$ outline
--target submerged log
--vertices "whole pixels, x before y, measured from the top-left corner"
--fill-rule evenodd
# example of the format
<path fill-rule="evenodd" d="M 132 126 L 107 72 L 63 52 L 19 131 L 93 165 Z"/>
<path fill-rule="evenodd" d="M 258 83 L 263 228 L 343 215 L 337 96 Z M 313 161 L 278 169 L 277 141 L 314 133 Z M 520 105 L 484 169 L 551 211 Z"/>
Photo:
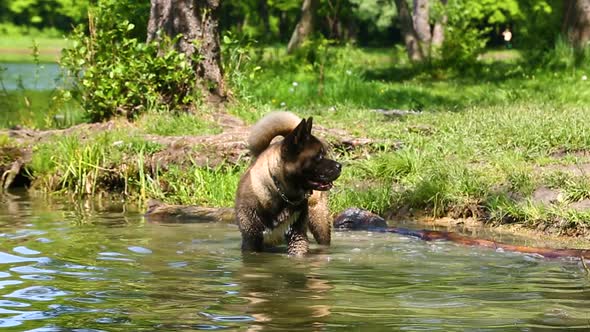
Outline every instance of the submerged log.
<path fill-rule="evenodd" d="M 195 206 L 177 205 L 169 205 L 156 200 L 150 200 L 148 203 L 148 209 L 145 215 L 148 220 L 155 222 L 194 222 L 219 222 L 230 223 L 234 221 L 234 208 L 215 208 Z"/>
<path fill-rule="evenodd" d="M 524 246 L 508 244 L 495 241 L 464 236 L 454 232 L 427 230 L 418 230 L 388 226 L 385 219 L 368 211 L 356 208 L 349 208 L 337 215 L 334 220 L 334 227 L 336 231 L 355 230 L 365 230 L 397 234 L 414 237 L 427 241 L 444 240 L 467 246 L 475 246 L 529 254 L 534 254 L 549 258 L 575 257 L 579 258 L 590 259 L 590 250 L 582 249 L 559 249 Z M 195 206 L 175 205 L 168 205 L 152 199 L 148 204 L 148 209 L 145 215 L 148 220 L 156 222 L 213 222 L 234 223 L 234 212 L 232 208 L 212 208 Z"/>
<path fill-rule="evenodd" d="M 388 227 L 384 219 L 377 215 L 365 210 L 354 208 L 349 208 L 341 213 L 335 218 L 334 225 L 335 229 L 346 230 L 369 230 L 381 232 L 391 233 L 415 237 L 427 241 L 445 240 L 468 246 L 476 246 L 515 252 L 530 254 L 536 254 L 548 258 L 576 257 L 579 258 L 590 259 L 590 250 L 584 249 L 563 249 L 532 247 L 508 244 L 490 240 L 468 237 L 452 232 L 428 230 L 417 230 L 405 228 L 392 227 Z"/>

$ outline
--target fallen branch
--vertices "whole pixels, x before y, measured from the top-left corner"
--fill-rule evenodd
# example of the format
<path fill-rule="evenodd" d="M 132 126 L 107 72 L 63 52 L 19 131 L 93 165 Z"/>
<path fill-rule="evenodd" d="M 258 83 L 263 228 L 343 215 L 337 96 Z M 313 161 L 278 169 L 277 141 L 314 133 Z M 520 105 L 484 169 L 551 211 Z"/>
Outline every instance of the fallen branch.
<path fill-rule="evenodd" d="M 476 246 L 530 254 L 536 254 L 548 258 L 575 257 L 586 259 L 590 259 L 590 250 L 582 249 L 562 249 L 544 248 L 523 246 L 507 244 L 494 241 L 463 236 L 453 232 L 426 230 L 415 230 L 403 228 L 389 227 L 383 227 L 385 220 L 379 216 L 368 211 L 354 208 L 350 208 L 342 212 L 335 218 L 334 225 L 336 229 L 364 230 L 392 233 L 415 237 L 427 241 L 444 240 L 468 246 Z"/>

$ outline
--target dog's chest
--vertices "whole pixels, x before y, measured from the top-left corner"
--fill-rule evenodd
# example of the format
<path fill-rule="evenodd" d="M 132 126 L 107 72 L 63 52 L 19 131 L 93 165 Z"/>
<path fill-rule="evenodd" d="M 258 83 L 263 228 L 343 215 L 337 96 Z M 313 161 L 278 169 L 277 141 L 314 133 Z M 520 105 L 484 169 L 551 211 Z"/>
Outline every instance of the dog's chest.
<path fill-rule="evenodd" d="M 263 233 L 264 239 L 265 244 L 275 245 L 283 242 L 285 237 L 286 233 L 293 224 L 297 221 L 301 214 L 300 210 L 291 209 L 285 208 L 267 223 L 265 229 Z"/>

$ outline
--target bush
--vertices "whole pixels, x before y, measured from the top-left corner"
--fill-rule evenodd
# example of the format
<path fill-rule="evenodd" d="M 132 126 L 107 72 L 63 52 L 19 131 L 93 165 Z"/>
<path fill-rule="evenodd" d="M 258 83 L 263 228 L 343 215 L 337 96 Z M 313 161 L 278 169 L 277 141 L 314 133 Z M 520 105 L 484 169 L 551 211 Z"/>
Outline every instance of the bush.
<path fill-rule="evenodd" d="M 441 60 L 444 65 L 457 68 L 465 68 L 466 65 L 470 65 L 475 63 L 479 55 L 483 52 L 488 41 L 487 35 L 491 28 L 480 28 L 476 26 L 477 20 L 474 18 L 482 14 L 475 10 L 469 8 L 469 5 L 458 1 L 453 1 L 448 4 L 448 12 L 449 20 L 445 32 L 445 38 L 441 50 Z"/>
<path fill-rule="evenodd" d="M 119 20 L 109 6 L 98 7 L 96 17 L 91 17 L 88 31 L 82 26 L 76 28 L 71 37 L 73 45 L 62 52 L 61 65 L 67 70 L 67 77 L 71 80 L 74 96 L 78 97 L 91 121 L 101 121 L 118 114 L 131 118 L 148 108 L 156 108 L 185 109 L 198 99 L 198 91 L 195 87 L 196 75 L 190 63 L 191 59 L 187 59 L 184 54 L 172 50 L 173 40 L 164 40 L 158 44 L 141 42 L 131 36 L 135 26 L 127 20 Z"/>

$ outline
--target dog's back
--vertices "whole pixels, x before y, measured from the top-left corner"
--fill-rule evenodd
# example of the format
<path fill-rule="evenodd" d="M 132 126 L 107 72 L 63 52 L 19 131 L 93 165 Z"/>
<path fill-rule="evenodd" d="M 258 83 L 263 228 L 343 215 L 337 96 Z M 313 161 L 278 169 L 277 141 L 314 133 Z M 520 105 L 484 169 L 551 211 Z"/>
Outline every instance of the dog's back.
<path fill-rule="evenodd" d="M 266 115 L 261 119 L 251 128 L 248 140 L 248 145 L 250 152 L 253 157 L 256 157 L 262 153 L 270 144 L 273 139 L 277 136 L 285 136 L 292 132 L 295 127 L 301 122 L 301 118 L 291 112 L 277 111 Z"/>

